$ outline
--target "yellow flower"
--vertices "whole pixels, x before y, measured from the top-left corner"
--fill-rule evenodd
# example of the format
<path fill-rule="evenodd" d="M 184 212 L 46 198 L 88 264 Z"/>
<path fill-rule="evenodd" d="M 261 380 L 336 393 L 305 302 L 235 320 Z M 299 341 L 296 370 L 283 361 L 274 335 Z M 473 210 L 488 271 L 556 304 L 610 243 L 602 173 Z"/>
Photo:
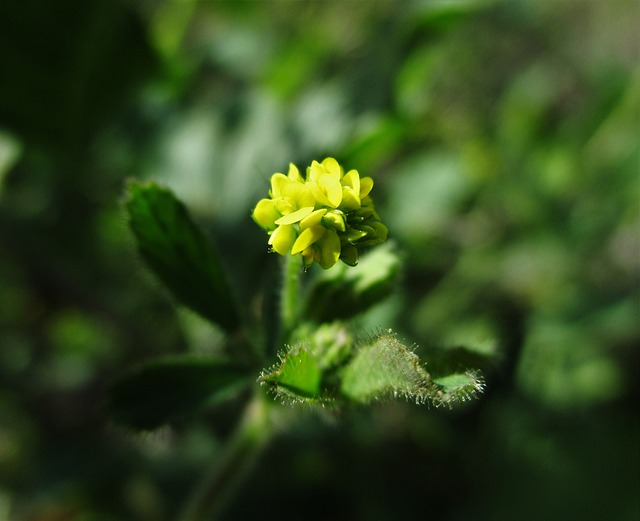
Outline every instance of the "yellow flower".
<path fill-rule="evenodd" d="M 344 170 L 334 158 L 326 158 L 320 163 L 315 161 L 308 167 L 304 179 L 295 165 L 291 164 L 287 175 L 276 173 L 271 178 L 271 187 L 268 198 L 261 199 L 254 208 L 252 216 L 256 223 L 268 232 L 270 237 L 268 242 L 272 250 L 284 256 L 301 254 L 307 267 L 316 262 L 324 269 L 332 267 L 339 259 L 352 267 L 358 263 L 358 249 L 385 242 L 387 235 L 387 228 L 380 220 L 369 194 L 373 186 L 373 180 L 369 177 L 361 177 L 355 169 L 344 174 Z"/>

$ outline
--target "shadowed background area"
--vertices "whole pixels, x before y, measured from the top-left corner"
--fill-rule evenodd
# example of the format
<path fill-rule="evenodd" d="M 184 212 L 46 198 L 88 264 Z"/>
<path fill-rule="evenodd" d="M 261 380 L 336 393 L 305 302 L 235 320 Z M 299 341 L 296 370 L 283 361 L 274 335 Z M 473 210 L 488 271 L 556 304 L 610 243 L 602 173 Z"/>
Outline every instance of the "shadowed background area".
<path fill-rule="evenodd" d="M 640 515 L 638 418 L 640 206 L 640 7 L 635 0 L 543 2 L 532 1 L 217 1 L 163 0 L 0 3 L 0 490 L 0 519 L 15 521 L 170 521 L 237 418 L 233 404 L 143 436 L 114 427 L 103 411 L 105 387 L 122 370 L 153 356 L 183 352 L 216 353 L 222 333 L 173 303 L 139 261 L 121 204 L 126 178 L 153 179 L 172 188 L 217 243 L 243 300 L 253 306 L 272 282 L 278 259 L 267 251 L 266 236 L 250 219 L 251 208 L 267 192 L 269 175 L 331 156 L 375 180 L 376 206 L 405 262 L 399 292 L 359 320 L 365 329 L 393 328 L 423 356 L 469 344 L 495 361 L 484 369 L 488 389 L 481 397 L 454 412 L 399 402 L 325 418 L 308 414 L 269 449 L 227 512 L 227 519 L 391 520 L 396 519 L 637 520 Z"/>

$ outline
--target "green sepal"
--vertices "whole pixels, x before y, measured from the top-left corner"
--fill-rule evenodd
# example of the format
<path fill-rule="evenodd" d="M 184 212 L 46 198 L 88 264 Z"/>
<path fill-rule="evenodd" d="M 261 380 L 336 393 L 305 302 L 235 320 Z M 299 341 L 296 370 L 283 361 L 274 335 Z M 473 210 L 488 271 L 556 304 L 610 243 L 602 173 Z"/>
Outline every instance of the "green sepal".
<path fill-rule="evenodd" d="M 213 245 L 194 223 L 182 202 L 177 199 L 171 191 L 156 184 L 131 181 L 128 185 L 128 197 L 126 204 L 130 226 L 136 238 L 140 253 L 154 273 L 180 302 L 205 318 L 217 324 L 229 333 L 240 327 L 240 317 L 219 256 Z"/>
<path fill-rule="evenodd" d="M 388 244 L 379 247 L 361 258 L 358 265 L 354 267 L 350 267 L 340 264 L 319 275 L 307 294 L 306 303 L 306 315 L 309 319 L 319 322 L 329 322 L 333 320 L 350 318 L 368 309 L 378 303 L 391 294 L 399 278 L 401 262 L 399 258 L 393 251 L 394 245 Z"/>
<path fill-rule="evenodd" d="M 322 372 L 316 360 L 306 348 L 296 346 L 280 356 L 280 363 L 263 373 L 259 379 L 261 383 L 269 385 L 279 396 L 301 401 L 320 398 Z"/>
<path fill-rule="evenodd" d="M 427 371 L 423 368 L 417 355 L 397 340 L 396 336 L 390 330 L 385 333 L 375 337 L 360 347 L 353 358 L 346 366 L 343 371 L 340 391 L 343 396 L 349 400 L 359 403 L 367 403 L 381 399 L 402 397 L 422 403 L 436 390 Z"/>
<path fill-rule="evenodd" d="M 151 430 L 177 419 L 234 396 L 240 391 L 254 381 L 254 371 L 245 366 L 222 360 L 195 358 L 191 356 L 182 356 L 153 361 L 135 368 L 126 372 L 112 383 L 108 391 L 106 407 L 107 411 L 117 423 L 134 429 Z"/>

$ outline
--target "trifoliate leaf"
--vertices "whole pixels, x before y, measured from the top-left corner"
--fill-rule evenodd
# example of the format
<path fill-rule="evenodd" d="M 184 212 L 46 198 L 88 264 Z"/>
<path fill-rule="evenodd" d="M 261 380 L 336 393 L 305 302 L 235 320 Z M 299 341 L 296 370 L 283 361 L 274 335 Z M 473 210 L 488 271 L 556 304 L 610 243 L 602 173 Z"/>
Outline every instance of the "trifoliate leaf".
<path fill-rule="evenodd" d="M 148 363 L 126 373 L 113 383 L 108 392 L 107 410 L 118 423 L 136 429 L 148 430 L 154 429 L 179 417 L 183 417 L 204 407 L 230 397 L 253 381 L 254 373 L 247 367 L 221 360 L 201 359 L 190 357 L 177 357 Z"/>
<path fill-rule="evenodd" d="M 126 203 L 131 228 L 136 237 L 140 253 L 155 274 L 160 279 L 179 301 L 205 318 L 214 322 L 228 332 L 234 332 L 240 325 L 239 315 L 217 251 L 191 219 L 184 205 L 174 196 L 172 192 L 153 183 L 130 182 L 128 188 L 128 199 Z"/>
<path fill-rule="evenodd" d="M 303 400 L 319 397 L 322 374 L 317 362 L 307 349 L 300 347 L 291 348 L 288 353 L 281 355 L 281 363 L 265 373 L 259 378 L 261 382 L 272 386 L 279 395 L 287 395 L 294 399 Z"/>
<path fill-rule="evenodd" d="M 368 309 L 390 295 L 396 284 L 400 274 L 400 258 L 393 252 L 394 246 L 389 244 L 381 246 L 362 257 L 358 265 L 354 267 L 350 267 L 340 264 L 318 276 L 308 294 L 306 301 L 307 316 L 311 319 L 320 322 L 327 322 L 337 319 L 343 319 L 351 317 Z"/>

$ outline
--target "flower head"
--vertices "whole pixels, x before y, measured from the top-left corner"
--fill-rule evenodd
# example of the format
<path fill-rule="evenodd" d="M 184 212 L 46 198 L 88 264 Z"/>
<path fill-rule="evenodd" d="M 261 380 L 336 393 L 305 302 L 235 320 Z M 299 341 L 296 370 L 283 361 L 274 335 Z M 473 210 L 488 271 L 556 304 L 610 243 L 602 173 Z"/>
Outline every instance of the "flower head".
<path fill-rule="evenodd" d="M 373 186 L 373 180 L 369 177 L 361 177 L 355 169 L 346 173 L 335 159 L 327 158 L 320 163 L 313 161 L 304 178 L 295 165 L 290 164 L 288 174 L 276 173 L 271 177 L 271 187 L 268 198 L 261 199 L 254 208 L 252 216 L 256 223 L 268 232 L 270 249 L 282 255 L 302 255 L 306 268 L 316 261 L 324 270 L 332 267 L 339 259 L 352 267 L 358 263 L 359 249 L 384 242 L 387 236 L 387 228 L 380 220 L 369 194 Z"/>

